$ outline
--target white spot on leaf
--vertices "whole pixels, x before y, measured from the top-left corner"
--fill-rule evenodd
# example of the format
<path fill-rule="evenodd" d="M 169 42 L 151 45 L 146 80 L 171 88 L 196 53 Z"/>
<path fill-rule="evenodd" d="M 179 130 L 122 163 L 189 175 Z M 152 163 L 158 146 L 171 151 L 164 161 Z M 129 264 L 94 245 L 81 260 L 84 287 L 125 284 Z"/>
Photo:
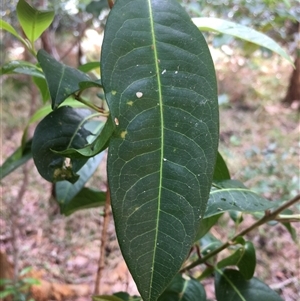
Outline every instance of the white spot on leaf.
<path fill-rule="evenodd" d="M 119 125 L 119 121 L 116 117 L 114 120 L 116 125 L 118 126 Z"/>
<path fill-rule="evenodd" d="M 143 93 L 141 92 L 136 92 L 136 96 L 137 98 L 141 98 L 143 95 Z"/>

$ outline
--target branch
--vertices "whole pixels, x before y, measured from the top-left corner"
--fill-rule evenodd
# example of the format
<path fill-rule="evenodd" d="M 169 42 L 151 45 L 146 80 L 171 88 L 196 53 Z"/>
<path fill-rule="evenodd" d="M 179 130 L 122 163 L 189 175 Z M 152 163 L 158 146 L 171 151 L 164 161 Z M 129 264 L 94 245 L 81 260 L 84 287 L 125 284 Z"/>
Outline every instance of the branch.
<path fill-rule="evenodd" d="M 237 234 L 229 241 L 228 241 L 216 249 L 205 256 L 188 265 L 180 270 L 180 272 L 184 272 L 193 268 L 196 266 L 206 262 L 208 259 L 214 256 L 228 247 L 233 244 L 234 244 L 234 242 L 239 236 L 243 236 L 247 234 L 256 228 L 272 220 L 276 219 L 277 215 L 284 210 L 290 207 L 294 204 L 298 202 L 300 199 L 300 194 L 299 194 L 281 206 L 277 208 L 277 209 L 270 213 L 269 212 L 265 214 L 265 216 L 247 228 Z"/>

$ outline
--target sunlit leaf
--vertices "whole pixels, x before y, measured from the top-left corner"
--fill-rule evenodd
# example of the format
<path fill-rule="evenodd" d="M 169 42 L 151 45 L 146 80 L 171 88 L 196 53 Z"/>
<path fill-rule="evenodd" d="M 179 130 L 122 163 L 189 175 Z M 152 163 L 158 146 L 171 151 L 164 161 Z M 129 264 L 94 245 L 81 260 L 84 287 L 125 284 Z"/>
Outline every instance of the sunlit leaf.
<path fill-rule="evenodd" d="M 199 18 L 194 18 L 192 19 L 195 24 L 200 30 L 205 31 L 213 31 L 224 34 L 227 34 L 258 45 L 266 48 L 278 54 L 289 61 L 293 65 L 293 61 L 289 55 L 285 52 L 281 46 L 272 39 L 266 35 L 246 26 L 229 21 L 223 19 L 208 17 L 210 18 L 204 17 Z"/>
<path fill-rule="evenodd" d="M 7 31 L 13 35 L 20 40 L 23 44 L 27 46 L 27 43 L 26 42 L 17 32 L 10 24 L 6 22 L 2 19 L 0 19 L 0 29 L 2 29 Z"/>
<path fill-rule="evenodd" d="M 36 9 L 31 6 L 24 0 L 19 0 L 17 6 L 17 13 L 18 19 L 20 23 L 25 34 L 31 43 L 35 42 L 41 35 L 51 24 L 54 18 L 54 11 L 40 11 Z"/>

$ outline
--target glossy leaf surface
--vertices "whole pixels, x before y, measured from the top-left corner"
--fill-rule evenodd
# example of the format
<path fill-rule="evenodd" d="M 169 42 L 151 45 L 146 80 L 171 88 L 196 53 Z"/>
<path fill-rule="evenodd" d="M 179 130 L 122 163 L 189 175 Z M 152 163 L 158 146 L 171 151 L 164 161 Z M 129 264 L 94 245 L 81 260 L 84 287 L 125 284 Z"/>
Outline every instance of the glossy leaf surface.
<path fill-rule="evenodd" d="M 266 48 L 278 54 L 289 61 L 293 66 L 293 62 L 291 58 L 284 50 L 281 46 L 272 39 L 266 35 L 246 26 L 222 19 L 209 17 L 210 18 L 202 17 L 200 18 L 193 18 L 193 21 L 198 28 L 203 31 L 213 31 L 224 34 L 227 34 L 255 44 Z"/>
<path fill-rule="evenodd" d="M 76 109 L 66 106 L 62 106 L 45 117 L 38 125 L 35 131 L 32 144 L 32 152 L 34 161 L 37 168 L 42 177 L 51 182 L 66 180 L 75 183 L 79 176 L 75 173 L 85 164 L 86 160 L 75 159 L 69 162 L 62 156 L 53 152 L 52 150 L 63 150 L 69 147 L 82 148 L 87 142 L 87 137 L 91 135 L 91 132 L 84 127 L 84 123 L 88 120 L 91 114 L 89 110 L 83 109 Z"/>
<path fill-rule="evenodd" d="M 117 0 L 108 18 L 103 44 L 101 62 L 102 81 L 105 94 L 116 129 L 110 141 L 108 157 L 108 177 L 117 234 L 122 253 L 144 301 L 155 300 L 164 290 L 180 268 L 188 253 L 196 235 L 201 218 L 205 210 L 212 179 L 217 152 L 218 138 L 218 108 L 216 82 L 213 64 L 207 45 L 202 35 L 176 0 Z"/>
<path fill-rule="evenodd" d="M 158 301 L 206 301 L 206 294 L 202 284 L 197 281 L 186 276 L 186 278 L 184 278 L 179 274 L 175 276 L 170 284 L 160 297 L 159 296 Z"/>
<path fill-rule="evenodd" d="M 77 91 L 81 90 L 80 85 L 81 82 L 88 82 L 92 83 L 88 86 L 94 86 L 99 87 L 99 83 L 92 80 L 88 75 L 81 71 L 67 66 L 57 61 L 52 57 L 44 50 L 38 50 L 37 58 L 44 72 L 46 80 L 48 84 L 49 89 L 52 101 L 52 108 L 54 109 L 58 107 L 64 100 Z"/>
<path fill-rule="evenodd" d="M 253 278 L 250 280 L 245 280 L 242 275 L 239 271 L 229 269 L 224 271 L 219 271 L 215 276 L 215 289 L 217 301 L 256 301 L 260 300 L 275 301 L 283 301 L 280 296 L 264 283 L 257 278 Z"/>
<path fill-rule="evenodd" d="M 25 34 L 31 43 L 35 42 L 41 35 L 51 24 L 54 18 L 54 11 L 40 11 L 36 9 L 31 6 L 24 0 L 19 0 L 17 6 L 17 13 L 18 19 L 20 23 Z"/>
<path fill-rule="evenodd" d="M 17 32 L 10 24 L 6 22 L 2 19 L 0 21 L 0 29 L 1 29 L 5 30 L 13 35 L 20 40 L 23 44 L 27 46 L 27 43 L 26 42 Z"/>

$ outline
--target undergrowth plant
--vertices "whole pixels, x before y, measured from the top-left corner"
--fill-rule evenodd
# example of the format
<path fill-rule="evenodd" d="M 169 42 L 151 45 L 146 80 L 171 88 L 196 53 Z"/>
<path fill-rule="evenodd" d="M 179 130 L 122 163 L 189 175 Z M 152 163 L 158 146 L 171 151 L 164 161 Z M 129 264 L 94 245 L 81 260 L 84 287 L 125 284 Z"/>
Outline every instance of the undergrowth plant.
<path fill-rule="evenodd" d="M 36 60 L 36 64 L 25 61 L 10 61 L 1 67 L 2 74 L 28 74 L 40 90 L 44 105 L 33 114 L 25 127 L 21 145 L 1 166 L 1 179 L 32 157 L 41 177 L 55 184 L 56 196 L 62 214 L 69 215 L 77 210 L 100 206 L 111 201 L 111 205 L 119 244 L 124 258 L 141 295 L 133 297 L 123 292 L 108 296 L 94 296 L 93 300 L 142 300 L 146 301 L 181 300 L 208 300 L 201 280 L 214 275 L 216 300 L 264 300 L 273 301 L 282 300 L 280 296 L 254 275 L 256 263 L 255 247 L 244 235 L 273 219 L 282 222 L 293 235 L 293 229 L 289 221 L 296 217 L 292 214 L 281 216 L 282 212 L 300 199 L 299 195 L 285 203 L 272 202 L 253 192 L 236 179 L 232 179 L 222 155 L 218 152 L 219 124 L 217 85 L 214 67 L 207 44 L 199 29 L 226 33 L 267 48 L 290 60 L 286 53 L 271 39 L 249 28 L 216 18 L 199 18 L 191 19 L 176 0 L 119 0 L 114 4 L 110 1 L 111 10 L 106 25 L 100 62 L 89 62 L 76 69 L 65 65 L 55 59 L 42 49 L 36 51 L 35 42 L 53 21 L 54 11 L 40 11 L 32 7 L 24 0 L 19 0 L 17 7 L 17 16 L 26 37 L 25 39 L 9 24 L 1 20 L 1 28 L 20 40 Z M 238 224 L 242 214 L 247 213 L 259 217 L 254 224 L 223 242 L 215 238 L 210 230 L 225 212 L 229 212 L 233 220 Z M 108 191 L 103 191 L 84 187 L 99 165 L 107 149 L 107 163 Z M 85 89 L 98 88 L 97 94 L 102 105 L 96 104 L 85 96 Z M 90 76 L 88 72 L 100 66 L 101 79 Z M 28 136 L 28 127 L 39 120 L 32 138 Z M 195 280 L 191 269 L 200 266 L 201 275 Z M 230 251 L 224 259 L 218 260 L 217 255 L 225 249 Z M 198 258 L 190 250 L 197 250 Z M 51 106 L 47 103 L 50 98 Z"/>

